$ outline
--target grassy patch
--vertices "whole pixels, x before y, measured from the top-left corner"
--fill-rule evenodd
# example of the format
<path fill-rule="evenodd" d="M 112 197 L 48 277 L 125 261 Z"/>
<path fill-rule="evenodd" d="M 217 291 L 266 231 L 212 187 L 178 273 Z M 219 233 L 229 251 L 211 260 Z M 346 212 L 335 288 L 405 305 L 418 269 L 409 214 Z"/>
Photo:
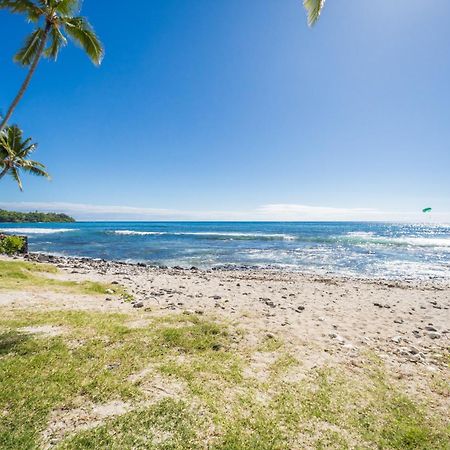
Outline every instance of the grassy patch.
<path fill-rule="evenodd" d="M 128 299 L 129 296 L 122 286 L 89 281 L 80 282 L 70 281 L 64 281 L 53 278 L 51 276 L 58 273 L 58 269 L 54 266 L 50 265 L 20 261 L 6 261 L 0 260 L 0 290 L 8 291 L 13 290 L 27 290 L 44 289 L 61 292 L 68 292 L 92 295 L 105 295 L 111 292 L 123 296 Z"/>
<path fill-rule="evenodd" d="M 147 312 L 148 325 L 139 329 L 127 327 L 130 315 L 69 311 L 33 312 L 24 310 L 14 312 L 3 310 L 0 318 L 0 449 L 35 449 L 43 445 L 42 434 L 47 428 L 55 411 L 69 414 L 84 405 L 102 405 L 118 400 L 131 406 L 131 411 L 106 419 L 89 431 L 75 427 L 57 439 L 57 449 L 189 449 L 208 448 L 216 450 L 299 449 L 307 447 L 319 449 L 447 449 L 450 444 L 450 432 L 447 419 L 434 413 L 431 405 L 409 397 L 378 360 L 367 358 L 365 368 L 317 369 L 312 371 L 301 381 L 285 382 L 285 373 L 301 369 L 301 361 L 297 361 L 279 340 L 276 345 L 278 356 L 269 368 L 269 380 L 246 379 L 242 374 L 250 356 L 262 347 L 245 347 L 240 332 L 230 325 L 192 315 L 174 315 L 155 319 Z M 20 332 L 22 327 L 38 327 L 44 325 L 61 326 L 65 333 L 54 337 Z M 155 397 L 154 382 L 170 393 L 172 384 L 181 387 L 177 394 L 165 398 Z M 142 374 L 138 381 L 129 376 Z M 276 351 L 270 342 L 270 351 Z"/>

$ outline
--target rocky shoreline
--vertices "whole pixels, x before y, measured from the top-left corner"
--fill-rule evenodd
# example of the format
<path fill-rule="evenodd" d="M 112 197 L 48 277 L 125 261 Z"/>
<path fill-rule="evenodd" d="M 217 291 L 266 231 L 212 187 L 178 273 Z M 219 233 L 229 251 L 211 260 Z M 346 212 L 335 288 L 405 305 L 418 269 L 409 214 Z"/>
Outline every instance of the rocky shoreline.
<path fill-rule="evenodd" d="M 61 256 L 44 253 L 35 252 L 31 252 L 26 254 L 24 258 L 31 261 L 43 263 L 49 263 L 69 268 L 87 270 L 91 269 L 105 272 L 121 269 L 135 273 L 143 270 L 160 271 L 170 273 L 177 273 L 181 272 L 192 273 L 209 273 L 226 272 L 268 274 L 274 274 L 298 277 L 319 281 L 354 281 L 390 287 L 413 288 L 418 288 L 434 290 L 443 290 L 450 289 L 450 280 L 437 277 L 422 279 L 415 279 L 371 278 L 360 277 L 328 273 L 324 274 L 311 273 L 299 271 L 287 270 L 269 266 L 264 267 L 243 265 L 222 265 L 213 267 L 209 269 L 203 269 L 195 266 L 187 267 L 175 266 L 171 267 L 159 264 L 139 262 L 128 262 L 116 260 L 110 260 L 93 258 Z"/>

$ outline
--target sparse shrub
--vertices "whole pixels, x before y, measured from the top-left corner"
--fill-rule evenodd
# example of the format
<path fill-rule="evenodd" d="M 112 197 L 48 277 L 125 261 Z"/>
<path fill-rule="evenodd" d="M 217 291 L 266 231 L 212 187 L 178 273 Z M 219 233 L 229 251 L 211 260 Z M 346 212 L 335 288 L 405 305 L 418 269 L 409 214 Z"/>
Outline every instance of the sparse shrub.
<path fill-rule="evenodd" d="M 0 236 L 0 254 L 4 254 L 11 255 L 23 252 L 25 246 L 25 242 L 23 238 L 18 236 Z"/>

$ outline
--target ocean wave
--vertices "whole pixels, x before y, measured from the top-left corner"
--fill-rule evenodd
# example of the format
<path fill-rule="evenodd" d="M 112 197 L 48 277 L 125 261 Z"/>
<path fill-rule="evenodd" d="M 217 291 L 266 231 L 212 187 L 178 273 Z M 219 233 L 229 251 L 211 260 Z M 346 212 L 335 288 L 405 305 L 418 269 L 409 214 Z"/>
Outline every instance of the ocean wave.
<path fill-rule="evenodd" d="M 0 230 L 0 232 L 19 234 L 25 235 L 46 234 L 64 233 L 73 231 L 77 231 L 76 229 L 58 228 L 53 229 L 51 228 L 4 228 Z"/>
<path fill-rule="evenodd" d="M 117 230 L 112 232 L 113 234 L 122 235 L 134 235 L 138 236 L 153 235 L 164 235 L 168 233 L 160 232 L 135 231 L 129 230 Z"/>
<path fill-rule="evenodd" d="M 292 235 L 277 233 L 258 233 L 236 232 L 166 232 L 146 231 L 124 230 L 116 230 L 111 233 L 118 235 L 141 236 L 151 235 L 182 236 L 192 236 L 205 237 L 211 239 L 240 239 L 263 240 L 295 240 L 296 237 Z"/>

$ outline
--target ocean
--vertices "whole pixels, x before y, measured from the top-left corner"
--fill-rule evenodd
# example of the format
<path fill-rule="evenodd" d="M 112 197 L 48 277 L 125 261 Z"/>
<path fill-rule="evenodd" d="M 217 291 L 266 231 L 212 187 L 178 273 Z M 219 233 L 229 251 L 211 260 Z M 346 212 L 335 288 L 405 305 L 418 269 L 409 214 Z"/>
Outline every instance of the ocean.
<path fill-rule="evenodd" d="M 414 279 L 450 279 L 450 225 L 330 222 L 177 222 L 79 222 L 67 224 L 0 224 L 0 231 L 21 233 L 28 236 L 30 251 L 61 255 L 147 263 L 156 265 L 207 268 L 227 266 L 267 268 L 300 271 L 309 273 L 351 276 L 371 278 Z"/>

